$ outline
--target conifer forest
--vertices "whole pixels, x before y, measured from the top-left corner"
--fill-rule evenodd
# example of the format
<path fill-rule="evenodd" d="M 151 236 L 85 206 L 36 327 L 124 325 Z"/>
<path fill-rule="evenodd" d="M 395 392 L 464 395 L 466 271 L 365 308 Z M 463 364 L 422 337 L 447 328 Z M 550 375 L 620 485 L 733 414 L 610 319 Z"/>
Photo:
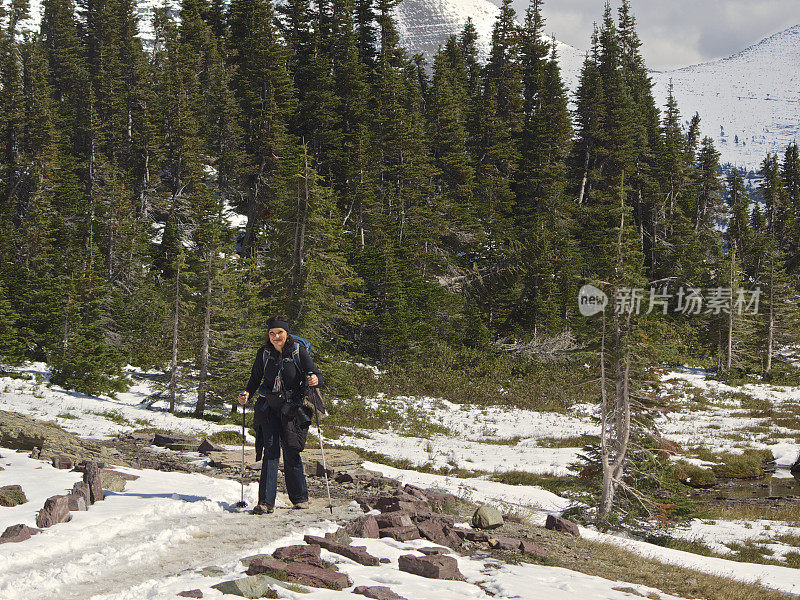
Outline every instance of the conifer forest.
<path fill-rule="evenodd" d="M 569 92 L 562 81 L 556 53 L 538 0 L 521 16 L 504 0 L 492 32 L 490 53 L 480 57 L 471 21 L 430 59 L 401 48 L 391 0 L 183 0 L 178 13 L 156 9 L 153 47 L 140 41 L 134 0 L 45 0 L 40 32 L 22 31 L 28 0 L 10 0 L 0 11 L 0 356 L 8 366 L 31 360 L 48 363 L 53 383 L 84 393 L 113 393 L 124 388 L 126 365 L 160 373 L 166 395 L 197 388 L 197 413 L 230 403 L 246 381 L 269 315 L 286 314 L 295 332 L 310 340 L 332 396 L 353 397 L 362 385 L 348 366 L 355 362 L 378 365 L 388 373 L 382 384 L 394 389 L 529 406 L 564 405 L 581 398 L 611 403 L 643 386 L 647 365 L 696 361 L 730 380 L 753 374 L 776 382 L 798 377 L 782 357 L 798 341 L 800 280 L 800 156 L 796 142 L 782 154 L 765 156 L 752 186 L 733 165 L 722 165 L 711 139 L 698 136 L 701 115 L 685 115 L 671 96 L 664 107 L 656 104 L 629 0 L 600 13 L 576 90 Z M 586 316 L 578 294 L 587 283 L 606 295 L 605 310 Z"/>

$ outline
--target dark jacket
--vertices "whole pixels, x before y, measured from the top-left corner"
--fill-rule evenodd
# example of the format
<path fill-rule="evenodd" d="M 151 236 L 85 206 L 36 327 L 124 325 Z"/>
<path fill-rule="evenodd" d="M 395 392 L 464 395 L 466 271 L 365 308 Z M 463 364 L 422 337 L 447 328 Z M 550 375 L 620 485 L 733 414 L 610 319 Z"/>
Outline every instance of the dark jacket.
<path fill-rule="evenodd" d="M 286 400 L 292 402 L 301 402 L 307 388 L 306 376 L 312 373 L 316 374 L 319 380 L 318 385 L 322 385 L 322 375 L 304 347 L 289 336 L 281 354 L 268 342 L 257 351 L 246 391 L 256 400 L 254 412 L 254 428 L 256 432 L 256 452 L 258 461 L 263 447 L 261 428 L 270 418 L 279 418 L 279 407 L 284 401 L 283 397 L 272 394 L 277 374 L 282 371 L 282 379 Z M 296 367 L 294 356 L 294 345 L 298 345 L 300 370 Z"/>

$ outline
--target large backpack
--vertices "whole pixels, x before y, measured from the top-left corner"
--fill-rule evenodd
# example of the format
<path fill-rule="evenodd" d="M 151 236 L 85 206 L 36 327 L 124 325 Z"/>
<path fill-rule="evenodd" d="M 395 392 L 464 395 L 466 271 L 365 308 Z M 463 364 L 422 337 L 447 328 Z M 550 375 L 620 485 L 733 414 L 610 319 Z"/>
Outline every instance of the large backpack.
<path fill-rule="evenodd" d="M 311 347 L 310 340 L 294 334 L 290 335 L 297 343 L 293 346 L 292 357 L 296 367 L 303 377 L 306 375 L 302 368 L 299 355 L 299 348 L 301 344 L 310 355 Z M 325 407 L 320 394 L 312 392 L 308 398 L 314 405 L 320 417 L 327 416 L 327 411 Z M 266 350 L 263 366 L 265 372 L 267 362 L 274 359 L 270 352 Z"/>

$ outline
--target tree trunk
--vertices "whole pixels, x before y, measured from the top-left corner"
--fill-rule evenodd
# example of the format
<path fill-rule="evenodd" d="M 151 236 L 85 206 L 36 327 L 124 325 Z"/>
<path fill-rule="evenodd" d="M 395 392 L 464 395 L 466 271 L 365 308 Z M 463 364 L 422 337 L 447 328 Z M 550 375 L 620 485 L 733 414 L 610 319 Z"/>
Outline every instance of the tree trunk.
<path fill-rule="evenodd" d="M 730 372 L 732 364 L 732 344 L 733 338 L 734 316 L 733 308 L 731 305 L 729 312 L 728 328 L 727 351 L 726 372 Z M 730 280 L 731 291 L 733 294 L 734 278 L 735 246 L 731 246 L 731 253 Z"/>
<path fill-rule="evenodd" d="M 213 282 L 215 253 L 213 249 L 208 250 L 208 258 L 206 300 L 203 334 L 201 348 L 201 361 L 199 377 L 198 396 L 195 412 L 195 416 L 202 417 L 205 409 L 208 384 L 208 370 L 211 323 L 212 304 Z"/>
<path fill-rule="evenodd" d="M 177 263 L 175 282 L 175 299 L 173 321 L 173 340 L 172 357 L 170 367 L 169 396 L 170 400 L 169 411 L 174 414 L 175 410 L 175 396 L 177 381 L 178 353 L 179 321 L 180 295 L 180 278 L 181 260 L 179 256 Z"/>
<path fill-rule="evenodd" d="M 775 324 L 774 297 L 775 278 L 774 269 L 774 258 L 771 258 L 770 263 L 770 286 L 769 305 L 768 324 L 767 347 L 767 354 L 766 359 L 765 372 L 771 371 L 773 353 Z"/>

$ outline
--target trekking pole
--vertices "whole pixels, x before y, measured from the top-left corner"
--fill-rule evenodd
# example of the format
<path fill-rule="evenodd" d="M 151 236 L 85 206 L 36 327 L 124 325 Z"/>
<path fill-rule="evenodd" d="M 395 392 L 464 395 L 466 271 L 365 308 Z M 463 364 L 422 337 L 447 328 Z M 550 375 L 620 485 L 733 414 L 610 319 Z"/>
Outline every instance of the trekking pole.
<path fill-rule="evenodd" d="M 328 478 L 325 455 L 323 443 L 322 433 L 319 421 L 319 409 L 315 406 L 314 410 L 319 439 L 322 458 L 324 476 L 326 485 L 327 494 L 329 502 L 328 507 L 332 516 L 333 513 L 333 509 Z M 317 388 L 312 388 L 318 397 L 319 405 L 322 406 L 323 404 L 320 392 Z"/>
<path fill-rule="evenodd" d="M 245 461 L 245 405 L 242 405 L 242 454 L 240 478 L 241 488 L 241 500 L 234 506 L 241 508 L 248 506 L 244 499 L 244 483 Z"/>

